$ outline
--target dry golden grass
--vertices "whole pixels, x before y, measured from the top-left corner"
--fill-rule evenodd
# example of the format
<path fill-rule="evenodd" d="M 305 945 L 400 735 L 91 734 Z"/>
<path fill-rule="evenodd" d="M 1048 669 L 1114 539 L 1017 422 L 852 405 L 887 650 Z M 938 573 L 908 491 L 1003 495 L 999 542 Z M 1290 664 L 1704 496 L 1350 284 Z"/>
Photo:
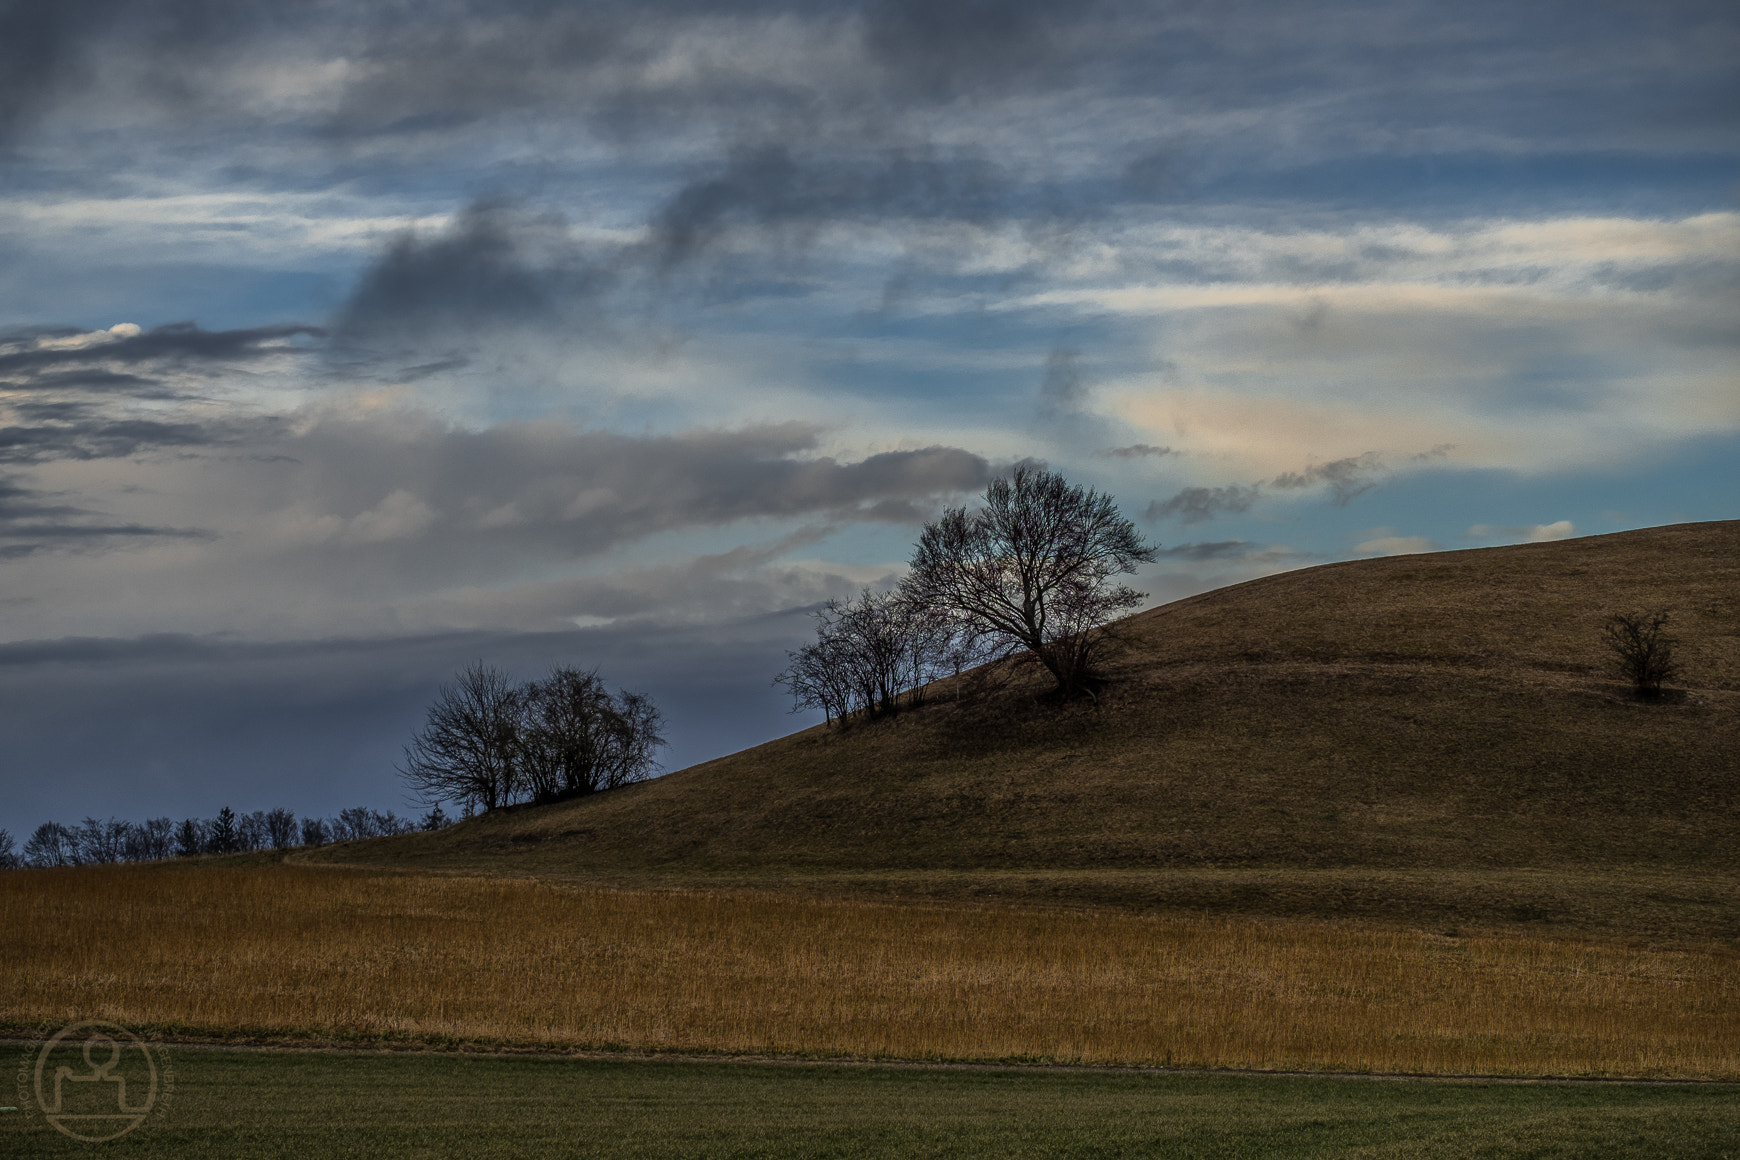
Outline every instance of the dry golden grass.
<path fill-rule="evenodd" d="M 689 1051 L 1405 1072 L 1740 1077 L 1740 957 L 1722 948 L 1659 951 L 1574 939 L 1439 936 L 1336 924 L 886 904 L 748 894 L 650 893 L 553 886 L 533 881 L 381 874 L 291 866 L 169 865 L 0 874 L 0 1022 L 31 1028 L 96 1017 L 159 1033 L 303 1035 Z"/>

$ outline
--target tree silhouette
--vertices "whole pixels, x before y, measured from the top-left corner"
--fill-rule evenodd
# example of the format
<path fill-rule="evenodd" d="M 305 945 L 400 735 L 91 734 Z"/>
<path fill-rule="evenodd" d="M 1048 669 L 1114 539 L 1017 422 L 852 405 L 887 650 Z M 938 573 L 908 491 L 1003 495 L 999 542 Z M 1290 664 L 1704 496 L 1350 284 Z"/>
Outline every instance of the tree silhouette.
<path fill-rule="evenodd" d="M 1156 550 L 1118 510 L 1111 497 L 1070 483 L 1059 474 L 1025 465 L 988 485 L 982 510 L 950 509 L 924 528 L 901 594 L 922 607 L 943 610 L 979 636 L 1004 643 L 1009 653 L 1024 651 L 1050 671 L 1062 693 L 1090 691 L 1092 659 L 1104 638 L 1101 628 L 1122 611 L 1139 606 L 1145 596 L 1113 580 L 1154 559 Z"/>

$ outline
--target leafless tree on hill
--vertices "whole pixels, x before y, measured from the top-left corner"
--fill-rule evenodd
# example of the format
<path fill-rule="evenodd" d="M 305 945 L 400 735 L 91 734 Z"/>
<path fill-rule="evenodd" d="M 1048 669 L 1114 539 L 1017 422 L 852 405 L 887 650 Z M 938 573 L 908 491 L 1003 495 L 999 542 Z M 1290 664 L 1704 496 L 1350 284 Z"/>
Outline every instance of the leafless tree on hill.
<path fill-rule="evenodd" d="M 306 817 L 300 821 L 300 833 L 301 845 L 308 847 L 316 847 L 324 845 L 331 840 L 329 824 L 323 819 Z"/>
<path fill-rule="evenodd" d="M 406 747 L 404 763 L 397 768 L 411 785 L 413 795 L 421 804 L 434 805 L 444 801 L 472 802 L 488 811 L 512 801 L 518 788 L 517 743 L 522 694 L 501 670 L 479 663 L 467 667 L 454 682 L 443 686 L 429 712 L 427 722 Z"/>
<path fill-rule="evenodd" d="M 793 696 L 795 712 L 820 707 L 829 721 L 847 721 L 855 712 L 870 717 L 893 715 L 904 706 L 919 703 L 928 684 L 977 661 L 976 638 L 961 631 L 962 625 L 936 609 L 908 599 L 895 592 L 879 593 L 867 588 L 856 598 L 843 602 L 833 599 L 816 612 L 817 640 L 788 655 L 789 667 L 774 679 Z"/>
<path fill-rule="evenodd" d="M 610 789 L 649 777 L 656 771 L 655 750 L 664 744 L 661 714 L 646 696 L 621 691 L 611 695 L 596 671 L 559 666 L 546 679 L 529 683 L 523 690 L 519 728 L 519 758 L 526 790 L 534 801 L 547 801 Z"/>
<path fill-rule="evenodd" d="M 166 859 L 174 856 L 176 850 L 175 824 L 170 817 L 157 817 L 135 826 L 129 856 L 131 860 L 150 861 Z"/>
<path fill-rule="evenodd" d="M 1156 558 L 1156 546 L 1147 544 L 1132 523 L 1121 515 L 1111 497 L 1069 482 L 1056 473 L 1023 464 L 1008 477 L 993 480 L 986 490 L 984 507 L 975 513 L 956 507 L 925 527 L 900 593 L 916 605 L 943 611 L 982 639 L 1000 644 L 1008 655 L 1025 654 L 1046 667 L 1064 694 L 1090 691 L 1093 658 L 1104 639 L 1103 626 L 1122 612 L 1139 606 L 1145 596 L 1113 580 Z"/>
<path fill-rule="evenodd" d="M 36 867 L 74 866 L 80 863 L 77 837 L 75 832 L 65 825 L 51 821 L 41 824 L 34 832 L 23 849 L 23 860 L 26 865 Z"/>
<path fill-rule="evenodd" d="M 237 827 L 237 847 L 243 851 L 253 851 L 267 848 L 270 844 L 269 828 L 265 811 L 255 811 L 239 817 Z"/>
<path fill-rule="evenodd" d="M 610 789 L 650 776 L 658 767 L 653 755 L 664 743 L 661 714 L 648 697 L 627 692 L 609 693 L 596 672 L 558 666 L 547 679 L 516 687 L 501 671 L 479 663 L 465 670 L 455 682 L 442 688 L 425 726 L 407 747 L 401 770 L 420 804 L 433 807 L 448 802 L 491 810 L 524 800 L 547 801 L 561 797 Z"/>
<path fill-rule="evenodd" d="M 267 838 L 272 848 L 281 850 L 297 845 L 297 826 L 294 814 L 286 808 L 278 807 L 266 813 Z"/>

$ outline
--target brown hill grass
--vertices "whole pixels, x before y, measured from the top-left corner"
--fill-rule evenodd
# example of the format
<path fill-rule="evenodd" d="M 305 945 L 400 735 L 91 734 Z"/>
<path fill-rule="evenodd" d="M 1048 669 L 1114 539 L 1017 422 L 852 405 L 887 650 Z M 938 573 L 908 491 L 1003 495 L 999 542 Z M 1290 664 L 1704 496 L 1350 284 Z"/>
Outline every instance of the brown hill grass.
<path fill-rule="evenodd" d="M 1649 937 L 1740 938 L 1740 520 L 1537 544 L 1340 563 L 1269 577 L 1159 607 L 1124 621 L 1099 703 L 1055 704 L 1026 676 L 957 703 L 943 687 L 925 709 L 840 731 L 818 727 L 643 784 L 588 799 L 478 818 L 436 834 L 370 842 L 301 857 L 420 868 L 572 876 L 627 885 L 734 886 L 1052 901 L 1375 919 L 1433 928 L 1521 923 Z M 1674 696 L 1639 704 L 1611 672 L 1599 628 L 1613 610 L 1671 607 L 1685 668 Z"/>

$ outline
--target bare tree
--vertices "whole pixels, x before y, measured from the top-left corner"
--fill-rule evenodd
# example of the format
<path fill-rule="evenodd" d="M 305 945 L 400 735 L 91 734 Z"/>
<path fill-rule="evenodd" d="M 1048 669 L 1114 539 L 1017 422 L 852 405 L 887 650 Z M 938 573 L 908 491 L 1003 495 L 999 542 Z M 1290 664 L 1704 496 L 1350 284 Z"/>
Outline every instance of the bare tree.
<path fill-rule="evenodd" d="M 265 817 L 268 841 L 274 849 L 283 850 L 295 845 L 297 834 L 296 819 L 291 811 L 282 807 L 277 807 L 268 812 Z"/>
<path fill-rule="evenodd" d="M 302 846 L 315 847 L 324 845 L 331 840 L 330 829 L 327 822 L 320 818 L 304 817 L 300 825 L 300 838 Z"/>
<path fill-rule="evenodd" d="M 1025 464 L 987 486 L 984 508 L 974 513 L 955 507 L 924 528 L 901 593 L 914 603 L 947 613 L 973 632 L 1004 647 L 1009 654 L 1024 651 L 1052 674 L 1061 692 L 1089 691 L 1092 660 L 1103 637 L 1102 627 L 1121 612 L 1139 606 L 1145 596 L 1112 579 L 1154 559 L 1156 550 L 1118 510 L 1111 497 L 1069 483 L 1061 475 Z"/>
<path fill-rule="evenodd" d="M 266 813 L 262 811 L 254 811 L 239 818 L 237 829 L 238 849 L 245 851 L 253 851 L 267 848 L 270 844 L 270 831 Z"/>
<path fill-rule="evenodd" d="M 1680 671 L 1675 651 L 1679 641 L 1665 632 L 1671 615 L 1667 610 L 1657 609 L 1613 614 L 1604 622 L 1603 641 L 1614 656 L 1617 668 L 1623 677 L 1631 682 L 1638 697 L 1652 698 L 1660 695 L 1662 682 L 1673 679 Z"/>
<path fill-rule="evenodd" d="M 596 671 L 559 666 L 544 680 L 527 683 L 522 692 L 518 756 L 525 790 L 537 802 L 601 791 L 646 778 L 658 769 L 653 754 L 663 743 L 661 714 L 646 696 L 621 691 L 611 695 Z"/>
<path fill-rule="evenodd" d="M 793 699 L 793 713 L 821 708 L 829 725 L 836 720 L 843 722 L 852 710 L 853 696 L 852 674 L 840 655 L 836 642 L 827 633 L 825 619 L 818 629 L 819 639 L 788 654 L 788 667 L 774 678 L 774 683 L 784 686 Z"/>
<path fill-rule="evenodd" d="M 605 743 L 599 764 L 598 790 L 607 790 L 648 779 L 656 773 L 660 766 L 653 755 L 667 743 L 662 733 L 663 717 L 651 700 L 644 695 L 619 691 L 606 718 Z"/>
<path fill-rule="evenodd" d="M 526 791 L 533 801 L 545 802 L 598 789 L 598 768 L 605 742 L 605 717 L 611 706 L 611 696 L 595 670 L 584 671 L 569 667 L 558 667 L 544 680 L 532 682 L 523 688 L 519 757 Z"/>
<path fill-rule="evenodd" d="M 390 809 L 384 812 L 370 810 L 370 819 L 374 836 L 395 836 L 413 832 L 417 827 L 412 819 L 400 817 Z"/>
<path fill-rule="evenodd" d="M 489 811 L 513 801 L 519 789 L 518 749 L 522 694 L 499 669 L 479 663 L 466 668 L 454 682 L 442 687 L 424 725 L 405 749 L 404 763 L 398 767 L 419 803 L 432 806 L 447 801 L 478 805 Z"/>
<path fill-rule="evenodd" d="M 8 830 L 0 827 L 0 869 L 11 869 L 19 867 L 22 862 L 16 851 L 15 840 Z"/>
<path fill-rule="evenodd" d="M 52 821 L 41 824 L 34 832 L 23 849 L 23 862 L 32 867 L 49 867 L 72 866 L 80 864 L 77 836 L 73 830 L 62 824 Z"/>
<path fill-rule="evenodd" d="M 339 814 L 330 824 L 333 841 L 348 841 L 363 840 L 381 835 L 376 813 L 367 807 L 359 806 L 341 810 Z"/>
<path fill-rule="evenodd" d="M 971 653 L 969 636 L 959 631 L 961 624 L 928 606 L 894 593 L 879 593 L 867 588 L 858 597 L 844 602 L 833 599 L 815 613 L 817 640 L 788 655 L 788 668 L 774 679 L 794 697 L 794 711 L 821 707 L 829 721 L 846 722 L 854 712 L 870 717 L 893 715 L 905 704 L 917 703 L 926 684 L 960 669 Z"/>
<path fill-rule="evenodd" d="M 125 856 L 127 839 L 130 828 L 129 823 L 112 819 L 106 822 L 87 816 L 79 826 L 70 830 L 77 849 L 77 861 L 81 864 L 109 864 L 122 861 Z"/>
<path fill-rule="evenodd" d="M 132 851 L 128 856 L 134 860 L 149 861 L 171 858 L 175 852 L 175 824 L 170 817 L 156 817 L 135 826 L 131 835 Z"/>

